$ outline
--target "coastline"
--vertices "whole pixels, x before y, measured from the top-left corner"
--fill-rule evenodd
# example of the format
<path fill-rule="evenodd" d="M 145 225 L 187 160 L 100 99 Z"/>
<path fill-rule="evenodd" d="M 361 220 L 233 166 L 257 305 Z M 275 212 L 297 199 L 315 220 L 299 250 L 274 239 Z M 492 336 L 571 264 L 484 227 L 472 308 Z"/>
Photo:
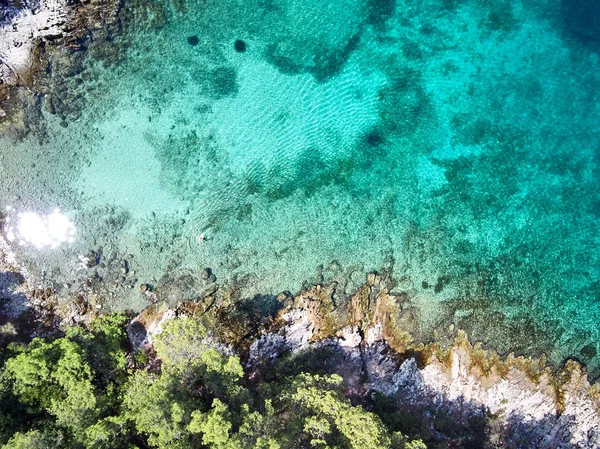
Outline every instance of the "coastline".
<path fill-rule="evenodd" d="M 337 283 L 310 286 L 295 296 L 285 291 L 276 297 L 235 299 L 231 288 L 214 284 L 193 300 L 170 307 L 149 288 L 143 292 L 152 304 L 133 318 L 128 327 L 129 340 L 134 351 L 152 349 L 152 337 L 161 332 L 163 324 L 168 320 L 193 317 L 213 323 L 217 331 L 217 337 L 241 356 L 252 382 L 259 383 L 277 366 L 304 366 L 319 372 L 342 375 L 347 396 L 361 402 L 376 393 L 393 399 L 397 405 L 418 418 L 420 429 L 433 440 L 451 441 L 453 437 L 440 423 L 447 421 L 462 432 L 457 442 L 473 437 L 477 429 L 485 429 L 487 437 L 508 442 L 506 447 L 529 447 L 552 448 L 588 447 L 600 444 L 596 423 L 600 421 L 600 383 L 590 384 L 584 365 L 567 359 L 562 367 L 551 369 L 543 354 L 536 358 L 512 355 L 501 356 L 493 350 L 471 342 L 466 333 L 458 329 L 449 329 L 442 338 L 428 342 L 418 342 L 413 335 L 419 324 L 416 311 L 406 295 L 390 293 L 391 279 L 385 274 L 370 273 L 362 287 L 348 295 L 341 292 Z M 39 325 L 31 327 L 35 336 L 56 334 L 63 325 L 83 326 L 104 312 L 92 301 L 78 296 L 71 304 L 60 304 L 50 292 L 28 289 L 24 278 L 16 295 L 28 294 L 28 306 Z"/>
<path fill-rule="evenodd" d="M 440 420 L 449 419 L 462 440 L 470 438 L 475 430 L 465 423 L 481 420 L 490 440 L 507 441 L 507 447 L 567 448 L 574 447 L 597 447 L 600 443 L 600 431 L 596 428 L 600 418 L 600 383 L 590 384 L 585 368 L 577 361 L 567 359 L 562 367 L 551 370 L 543 354 L 538 359 L 513 355 L 501 356 L 492 349 L 484 349 L 480 343 L 471 344 L 465 332 L 453 329 L 454 338 L 424 343 L 414 341 L 408 329 L 418 323 L 411 322 L 411 306 L 404 296 L 388 293 L 386 275 L 371 273 L 362 287 L 348 298 L 336 298 L 336 285 L 316 285 L 293 297 L 285 293 L 278 296 L 279 310 L 252 330 L 252 326 L 240 330 L 234 317 L 237 305 L 221 305 L 216 292 L 195 303 L 185 303 L 173 310 L 159 303 L 141 312 L 130 324 L 130 338 L 140 347 L 151 344 L 152 336 L 161 332 L 161 327 L 167 320 L 210 314 L 219 322 L 225 321 L 223 332 L 228 342 L 241 353 L 252 378 L 257 383 L 284 359 L 300 360 L 300 366 L 309 366 L 319 372 L 342 375 L 347 394 L 357 400 L 379 393 L 396 401 L 398 407 L 421 418 L 421 425 L 434 439 L 451 440 L 447 432 L 438 430 Z"/>

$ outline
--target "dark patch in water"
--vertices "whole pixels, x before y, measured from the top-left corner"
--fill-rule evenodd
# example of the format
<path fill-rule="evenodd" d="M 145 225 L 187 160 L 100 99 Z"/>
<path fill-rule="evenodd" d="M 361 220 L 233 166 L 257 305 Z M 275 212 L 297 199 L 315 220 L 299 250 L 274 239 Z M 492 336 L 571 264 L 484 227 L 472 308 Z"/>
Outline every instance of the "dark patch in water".
<path fill-rule="evenodd" d="M 385 138 L 383 134 L 379 131 L 378 130 L 374 130 L 370 132 L 365 136 L 365 143 L 370 146 L 373 147 L 377 147 L 381 145 L 385 142 Z"/>
<path fill-rule="evenodd" d="M 351 38 L 346 45 L 343 50 L 324 55 L 316 55 L 315 61 L 318 62 L 312 71 L 317 81 L 324 82 L 333 77 L 339 73 L 354 50 L 357 48 L 360 41 L 360 32 Z"/>
<path fill-rule="evenodd" d="M 596 356 L 597 352 L 596 348 L 593 344 L 589 344 L 581 348 L 580 352 L 581 356 L 588 360 L 591 359 Z"/>
<path fill-rule="evenodd" d="M 434 292 L 437 293 L 441 293 L 445 287 L 445 286 L 449 284 L 450 280 L 450 276 L 443 276 L 439 277 L 436 284 L 434 288 Z"/>
<path fill-rule="evenodd" d="M 369 9 L 369 13 L 368 22 L 369 23 L 377 27 L 381 27 L 392 16 L 395 11 L 396 7 L 396 0 L 369 0 L 368 5 Z"/>
<path fill-rule="evenodd" d="M 187 37 L 187 42 L 192 46 L 194 46 L 198 45 L 199 41 L 199 39 L 197 35 L 195 35 Z"/>
<path fill-rule="evenodd" d="M 381 107 L 380 112 L 381 122 L 386 134 L 409 135 L 413 134 L 419 129 L 425 126 L 429 127 L 434 120 L 431 102 L 422 82 L 422 76 L 419 71 L 405 67 L 388 72 L 389 81 L 379 92 L 380 103 Z"/>
<path fill-rule="evenodd" d="M 246 44 L 243 40 L 239 39 L 237 39 L 234 43 L 234 48 L 238 53 L 242 53 L 246 51 Z"/>
<path fill-rule="evenodd" d="M 238 90 L 237 77 L 236 71 L 232 67 L 222 66 L 212 70 L 212 86 L 213 94 L 218 98 L 229 96 L 236 94 Z"/>
<path fill-rule="evenodd" d="M 562 0 L 561 5 L 561 10 L 566 30 L 580 41 L 587 44 L 592 43 L 600 43 L 600 3 L 596 0 Z"/>
<path fill-rule="evenodd" d="M 358 46 L 361 35 L 358 33 L 347 42 L 343 49 L 336 51 L 331 51 L 331 49 L 324 49 L 315 53 L 313 60 L 315 65 L 308 67 L 297 62 L 291 57 L 286 54 L 281 54 L 279 44 L 273 44 L 268 46 L 265 55 L 268 62 L 277 67 L 279 71 L 285 74 L 290 74 L 311 73 L 318 82 L 324 82 L 330 79 L 339 73 L 352 53 Z"/>

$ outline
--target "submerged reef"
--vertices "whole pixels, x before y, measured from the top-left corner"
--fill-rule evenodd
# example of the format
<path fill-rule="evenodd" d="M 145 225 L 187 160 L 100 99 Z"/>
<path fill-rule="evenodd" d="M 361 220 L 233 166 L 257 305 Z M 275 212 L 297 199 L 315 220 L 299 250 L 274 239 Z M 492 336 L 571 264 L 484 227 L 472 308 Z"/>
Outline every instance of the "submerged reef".
<path fill-rule="evenodd" d="M 583 43 L 596 45 L 600 45 L 600 9 L 595 1 L 588 0 L 561 0 L 561 7 L 566 30 Z"/>

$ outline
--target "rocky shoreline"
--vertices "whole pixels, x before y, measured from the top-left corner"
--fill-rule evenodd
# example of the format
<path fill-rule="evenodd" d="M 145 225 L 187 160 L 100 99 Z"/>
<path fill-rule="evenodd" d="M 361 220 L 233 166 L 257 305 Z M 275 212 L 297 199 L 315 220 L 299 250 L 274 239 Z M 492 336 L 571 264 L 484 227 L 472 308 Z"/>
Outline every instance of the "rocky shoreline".
<path fill-rule="evenodd" d="M 161 325 L 168 320 L 194 315 L 215 324 L 219 340 L 225 341 L 242 356 L 253 382 L 260 382 L 272 376 L 273 370 L 289 364 L 343 377 L 348 396 L 359 402 L 378 394 L 387 397 L 393 407 L 413 416 L 419 434 L 446 447 L 468 447 L 473 441 L 486 442 L 486 447 L 593 448 L 600 446 L 600 386 L 590 384 L 585 370 L 577 361 L 568 360 L 559 371 L 548 368 L 543 356 L 538 359 L 513 356 L 502 357 L 478 344 L 472 345 L 463 331 L 451 329 L 454 340 L 446 338 L 426 344 L 412 341 L 411 332 L 417 324 L 409 300 L 405 295 L 389 293 L 390 280 L 384 275 L 371 273 L 363 286 L 350 296 L 341 295 L 336 284 L 312 286 L 295 297 L 289 293 L 244 300 L 232 300 L 231 290 L 224 286 L 209 288 L 195 300 L 171 307 L 150 289 L 144 292 L 154 303 L 132 319 L 128 332 L 133 350 L 151 350 L 153 336 L 161 332 Z M 81 298 L 69 307 L 55 308 L 53 313 L 70 322 L 84 323 L 101 312 Z M 40 317 L 49 312 L 39 309 L 44 300 L 39 298 L 33 301 Z"/>
<path fill-rule="evenodd" d="M 5 84 L 14 85 L 19 84 L 28 85 L 37 65 L 35 51 L 36 47 L 40 45 L 41 41 L 51 41 L 62 38 L 69 31 L 70 23 L 74 19 L 75 12 L 73 8 L 69 6 L 66 0 L 43 0 L 38 4 L 21 9 L 10 21 L 0 28 L 0 81 Z"/>
<path fill-rule="evenodd" d="M 18 129 L 30 127 L 19 122 L 31 120 L 28 116 L 38 117 L 41 105 L 54 115 L 56 108 L 55 101 L 65 102 L 68 98 L 56 98 L 56 87 L 51 79 L 58 74 L 63 77 L 68 77 L 77 72 L 77 67 L 81 58 L 78 54 L 84 51 L 93 39 L 100 39 L 116 21 L 121 3 L 115 0 L 38 0 L 31 2 L 12 2 L 3 8 L 0 24 L 0 130 L 3 125 L 12 124 Z M 43 81 L 48 77 L 51 81 Z"/>
<path fill-rule="evenodd" d="M 317 285 L 293 298 L 288 294 L 279 295 L 280 310 L 251 336 L 246 332 L 245 337 L 232 342 L 245 355 L 252 378 L 259 379 L 275 364 L 285 358 L 303 358 L 322 362 L 320 369 L 343 376 L 348 395 L 358 398 L 379 393 L 392 399 L 395 406 L 419 417 L 419 433 L 431 439 L 462 447 L 480 432 L 484 432 L 486 441 L 491 444 L 495 441 L 502 447 L 569 448 L 600 448 L 600 394 L 598 385 L 591 385 L 583 368 L 578 362 L 570 360 L 556 373 L 546 365 L 544 357 L 536 360 L 512 355 L 504 357 L 469 342 L 465 332 L 455 331 L 455 340 L 450 345 L 437 342 L 415 345 L 407 328 L 411 315 L 410 305 L 402 295 L 391 294 L 387 288 L 388 280 L 383 276 L 372 273 L 365 284 L 352 296 L 341 301 L 336 296 L 335 285 L 325 286 Z M 166 320 L 200 312 L 206 300 L 198 304 L 184 304 L 174 310 L 158 303 L 136 317 L 130 326 L 132 341 L 140 347 L 151 342 L 152 335 L 160 331 L 160 324 Z M 243 333 L 232 331 L 236 326 L 228 328 L 233 336 Z"/>
<path fill-rule="evenodd" d="M 145 284 L 142 292 L 151 304 L 131 320 L 128 332 L 133 351 L 151 350 L 153 336 L 161 332 L 161 325 L 167 320 L 193 316 L 209 321 L 217 331 L 217 338 L 225 342 L 241 355 L 253 382 L 260 382 L 287 364 L 342 376 L 348 396 L 360 402 L 378 393 L 388 398 L 394 407 L 412 415 L 419 434 L 429 439 L 460 447 L 469 447 L 467 442 L 479 439 L 500 444 L 492 447 L 579 448 L 600 448 L 600 385 L 591 385 L 584 367 L 569 359 L 560 370 L 551 370 L 543 355 L 538 359 L 510 355 L 503 357 L 479 344 L 471 344 L 466 333 L 452 327 L 435 341 L 426 344 L 412 340 L 418 332 L 418 312 L 407 294 L 391 292 L 392 281 L 386 273 L 370 273 L 362 286 L 348 296 L 337 282 L 309 287 L 295 296 L 287 292 L 241 300 L 230 287 L 212 282 L 194 299 L 175 306 L 162 298 L 170 298 L 167 285 L 156 288 Z M 0 293 L 2 300 L 0 325 L 2 342 L 19 337 L 25 339 L 58 333 L 64 325 L 84 325 L 103 311 L 92 295 L 81 294 L 69 301 L 59 298 L 49 289 L 41 290 L 27 284 L 27 274 L 10 257 L 10 253 L 0 247 L 3 263 L 0 270 Z"/>

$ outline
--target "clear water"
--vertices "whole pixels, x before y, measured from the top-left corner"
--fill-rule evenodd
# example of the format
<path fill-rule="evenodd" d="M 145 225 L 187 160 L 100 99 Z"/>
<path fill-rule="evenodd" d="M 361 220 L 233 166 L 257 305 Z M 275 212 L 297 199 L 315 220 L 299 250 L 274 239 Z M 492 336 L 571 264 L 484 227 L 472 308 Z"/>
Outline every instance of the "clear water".
<path fill-rule="evenodd" d="M 98 36 L 76 62 L 56 61 L 39 114 L 35 106 L 24 116 L 29 134 L 4 126 L 0 156 L 0 201 L 16 211 L 46 214 L 58 206 L 78 228 L 75 241 L 54 249 L 16 248 L 33 272 L 65 293 L 74 291 L 95 269 L 109 286 L 129 281 L 134 288 L 117 290 L 101 299 L 108 309 L 142 308 L 146 303 L 138 287 L 140 283 L 173 284 L 173 298 L 192 297 L 202 288 L 198 274 L 205 266 L 244 295 L 290 291 L 345 271 L 349 278 L 348 290 L 363 281 L 365 272 L 391 266 L 400 291 L 409 290 L 419 311 L 423 339 L 435 329 L 455 324 L 501 351 L 547 352 L 553 361 L 574 355 L 596 370 L 600 315 L 600 136 L 598 30 L 580 16 L 580 2 L 453 0 L 420 1 L 296 0 L 165 0 L 153 2 L 127 1 L 121 15 L 121 27 Z M 87 269 L 79 257 L 102 248 L 104 266 Z M 235 40 L 244 40 L 245 52 L 236 50 Z M 119 272 L 123 259 L 128 261 L 129 273 Z"/>

